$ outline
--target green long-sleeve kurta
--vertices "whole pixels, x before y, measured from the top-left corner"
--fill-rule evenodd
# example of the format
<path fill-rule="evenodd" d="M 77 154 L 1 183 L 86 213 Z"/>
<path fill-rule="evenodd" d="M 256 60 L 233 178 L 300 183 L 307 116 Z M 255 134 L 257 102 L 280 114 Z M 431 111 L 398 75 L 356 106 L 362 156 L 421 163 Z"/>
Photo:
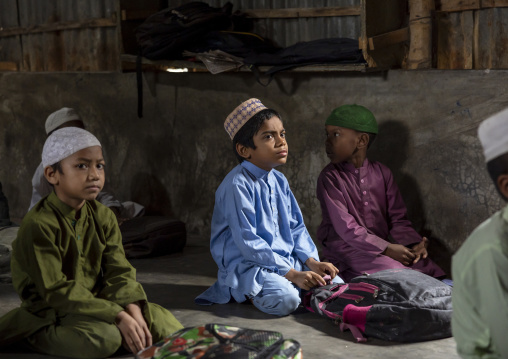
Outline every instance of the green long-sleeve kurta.
<path fill-rule="evenodd" d="M 508 330 L 508 207 L 505 207 L 476 228 L 453 257 L 452 266 L 454 285 L 452 297 L 453 303 L 452 331 L 456 341 L 459 355 L 463 358 L 508 358 L 508 342 L 505 337 Z"/>
<path fill-rule="evenodd" d="M 86 316 L 109 323 L 114 323 L 115 317 L 129 303 L 146 300 L 146 295 L 141 285 L 136 281 L 135 270 L 126 259 L 122 245 L 121 234 L 113 212 L 96 201 L 87 201 L 81 210 L 80 217 L 76 220 L 76 211 L 59 200 L 54 192 L 42 200 L 25 216 L 14 244 L 11 264 L 13 284 L 22 301 L 21 307 L 10 312 L 0 319 L 0 345 L 27 337 L 42 327 L 56 323 L 58 318 L 69 314 Z M 171 316 L 175 329 L 181 328 L 180 324 Z"/>

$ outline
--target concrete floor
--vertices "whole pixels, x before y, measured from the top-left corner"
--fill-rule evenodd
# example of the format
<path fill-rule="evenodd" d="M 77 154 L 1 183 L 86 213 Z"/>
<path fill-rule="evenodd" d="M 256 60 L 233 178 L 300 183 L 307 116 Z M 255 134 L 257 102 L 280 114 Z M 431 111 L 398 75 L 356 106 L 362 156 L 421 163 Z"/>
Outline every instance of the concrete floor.
<path fill-rule="evenodd" d="M 335 358 L 381 358 L 385 359 L 414 357 L 419 359 L 458 358 L 453 338 L 413 344 L 400 344 L 371 339 L 362 344 L 356 343 L 349 332 L 342 333 L 332 322 L 304 310 L 299 310 L 290 316 L 279 318 L 264 314 L 251 305 L 241 304 L 233 304 L 206 306 L 196 306 L 192 300 L 214 282 L 216 273 L 216 266 L 210 255 L 207 238 L 190 237 L 183 253 L 147 259 L 132 260 L 131 262 L 138 271 L 138 279 L 143 285 L 150 301 L 157 303 L 169 309 L 184 326 L 191 326 L 209 323 L 219 323 L 248 328 L 281 331 L 285 337 L 298 340 L 302 346 L 304 358 L 318 359 Z M 0 284 L 0 316 L 20 304 L 19 299 L 10 284 Z M 36 359 L 49 358 L 42 355 L 11 350 L 0 352 L 0 358 L 27 359 Z M 124 355 L 120 358 L 134 358 L 129 355 Z"/>

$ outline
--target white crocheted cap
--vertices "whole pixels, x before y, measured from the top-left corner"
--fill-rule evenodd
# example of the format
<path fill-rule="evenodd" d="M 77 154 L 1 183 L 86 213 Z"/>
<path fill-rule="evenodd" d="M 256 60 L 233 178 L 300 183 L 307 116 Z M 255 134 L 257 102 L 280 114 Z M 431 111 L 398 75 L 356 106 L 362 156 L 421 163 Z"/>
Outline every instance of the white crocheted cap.
<path fill-rule="evenodd" d="M 45 125 L 46 134 L 50 133 L 65 123 L 68 122 L 77 120 L 83 122 L 80 117 L 74 109 L 65 107 L 61 109 L 50 114 L 46 120 Z"/>
<path fill-rule="evenodd" d="M 497 113 L 483 121 L 478 128 L 478 137 L 483 147 L 486 163 L 508 152 L 508 108 Z"/>
<path fill-rule="evenodd" d="M 83 129 L 75 127 L 67 127 L 55 131 L 47 138 L 43 148 L 42 157 L 42 163 L 44 168 L 54 164 L 66 158 L 83 149 L 94 146 L 102 146 L 95 136 L 89 132 Z"/>
<path fill-rule="evenodd" d="M 256 114 L 261 111 L 268 108 L 262 104 L 260 100 L 255 98 L 251 98 L 238 106 L 227 118 L 224 124 L 225 129 L 229 135 L 232 141 L 236 134 L 245 123 Z"/>

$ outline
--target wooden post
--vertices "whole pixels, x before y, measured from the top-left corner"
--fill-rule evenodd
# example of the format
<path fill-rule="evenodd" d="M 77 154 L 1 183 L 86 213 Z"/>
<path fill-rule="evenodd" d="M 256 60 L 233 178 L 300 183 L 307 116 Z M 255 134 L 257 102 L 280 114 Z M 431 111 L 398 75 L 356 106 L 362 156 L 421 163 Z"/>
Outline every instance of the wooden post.
<path fill-rule="evenodd" d="M 405 69 L 424 69 L 431 68 L 432 64 L 432 12 L 434 9 L 434 0 L 409 0 L 409 24 L 410 40 L 408 56 L 405 65 Z"/>

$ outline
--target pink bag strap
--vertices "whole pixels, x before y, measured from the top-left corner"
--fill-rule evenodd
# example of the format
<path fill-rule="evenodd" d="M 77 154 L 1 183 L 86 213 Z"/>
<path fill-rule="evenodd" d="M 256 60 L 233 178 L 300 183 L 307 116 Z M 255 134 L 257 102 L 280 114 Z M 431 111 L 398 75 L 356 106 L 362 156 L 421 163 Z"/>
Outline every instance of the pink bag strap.
<path fill-rule="evenodd" d="M 343 332 L 348 329 L 348 331 L 349 329 L 357 341 L 358 342 L 366 342 L 366 339 L 362 334 L 360 330 L 360 329 L 353 325 L 345 323 L 340 323 L 339 329 Z"/>

